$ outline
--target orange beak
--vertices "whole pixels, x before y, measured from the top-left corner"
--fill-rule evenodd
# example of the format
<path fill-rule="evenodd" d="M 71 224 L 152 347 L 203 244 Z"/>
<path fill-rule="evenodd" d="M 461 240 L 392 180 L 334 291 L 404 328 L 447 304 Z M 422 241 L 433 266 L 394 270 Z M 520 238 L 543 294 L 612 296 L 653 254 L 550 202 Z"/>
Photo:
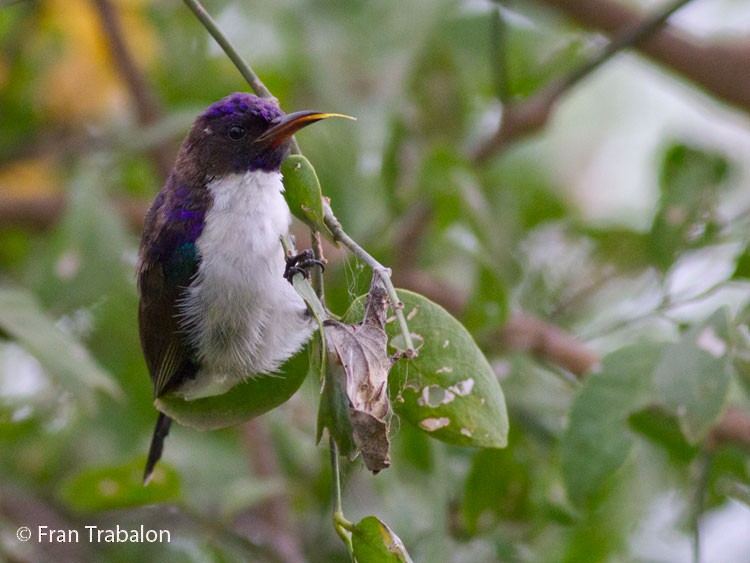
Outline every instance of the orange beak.
<path fill-rule="evenodd" d="M 255 142 L 267 144 L 271 147 L 277 147 L 301 129 L 318 121 L 331 117 L 340 117 L 348 119 L 356 120 L 356 118 L 342 114 L 334 113 L 323 113 L 314 111 L 304 110 L 284 115 L 272 121 L 272 127 L 259 136 Z"/>

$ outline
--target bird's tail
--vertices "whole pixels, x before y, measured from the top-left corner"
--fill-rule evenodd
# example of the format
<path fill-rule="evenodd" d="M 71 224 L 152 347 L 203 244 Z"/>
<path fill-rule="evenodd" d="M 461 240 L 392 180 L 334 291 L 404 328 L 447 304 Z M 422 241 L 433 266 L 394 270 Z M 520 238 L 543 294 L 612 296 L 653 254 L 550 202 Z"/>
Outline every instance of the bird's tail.
<path fill-rule="evenodd" d="M 145 468 L 143 482 L 144 486 L 148 485 L 152 477 L 155 465 L 162 456 L 164 441 L 169 432 L 172 419 L 160 412 L 156 422 Z"/>

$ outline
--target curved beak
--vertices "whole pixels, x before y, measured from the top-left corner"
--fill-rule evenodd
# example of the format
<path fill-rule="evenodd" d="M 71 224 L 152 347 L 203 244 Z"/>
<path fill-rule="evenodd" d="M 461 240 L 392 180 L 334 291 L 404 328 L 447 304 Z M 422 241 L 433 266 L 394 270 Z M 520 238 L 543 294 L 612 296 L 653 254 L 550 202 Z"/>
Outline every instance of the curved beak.
<path fill-rule="evenodd" d="M 324 113 L 313 111 L 305 110 L 284 115 L 272 121 L 272 127 L 256 138 L 256 143 L 263 143 L 275 148 L 279 146 L 298 131 L 307 126 L 321 120 L 332 117 L 340 117 L 353 120 L 357 119 L 343 114 L 333 113 Z"/>

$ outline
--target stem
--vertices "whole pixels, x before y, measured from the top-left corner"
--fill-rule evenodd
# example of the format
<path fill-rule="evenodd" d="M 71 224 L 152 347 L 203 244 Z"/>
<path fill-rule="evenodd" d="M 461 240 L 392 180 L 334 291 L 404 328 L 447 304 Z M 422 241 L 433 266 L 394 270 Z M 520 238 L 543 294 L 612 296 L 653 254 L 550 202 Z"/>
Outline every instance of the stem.
<path fill-rule="evenodd" d="M 405 354 L 407 358 L 413 358 L 417 355 L 403 311 L 404 305 L 399 299 L 390 277 L 391 271 L 380 263 L 368 253 L 345 232 L 328 204 L 324 202 L 324 222 L 331 232 L 335 240 L 342 243 L 356 256 L 366 263 L 382 280 L 397 318 L 406 347 Z"/>
<path fill-rule="evenodd" d="M 692 0 L 676 0 L 653 13 L 635 28 L 627 29 L 613 38 L 599 55 L 572 72 L 560 85 L 561 90 L 567 90 L 607 62 L 615 55 L 628 48 L 635 46 L 661 28 L 673 14 Z"/>
<path fill-rule="evenodd" d="M 272 94 L 265 86 L 250 66 L 246 63 L 238 52 L 221 30 L 213 19 L 198 0 L 184 0 L 184 2 L 191 10 L 224 51 L 251 87 L 257 95 L 263 98 L 273 98 Z"/>
<path fill-rule="evenodd" d="M 335 530 L 345 544 L 353 561 L 353 548 L 351 536 L 351 531 L 354 525 L 345 518 L 343 514 L 342 503 L 340 470 L 338 448 L 333 436 L 329 436 L 330 458 L 334 488 L 333 487 L 334 499 L 334 506 L 333 521 Z"/>
<path fill-rule="evenodd" d="M 260 79 L 249 64 L 245 61 L 227 37 L 202 5 L 199 0 L 183 0 L 223 50 L 256 94 L 260 97 L 275 100 L 276 99 Z M 298 143 L 293 136 L 290 140 L 292 154 L 301 154 Z"/>
<path fill-rule="evenodd" d="M 509 75 L 507 61 L 507 26 L 500 6 L 496 6 L 493 12 L 493 16 L 491 22 L 491 34 L 490 39 L 491 43 L 492 67 L 498 100 L 503 104 L 507 103 L 509 96 Z"/>

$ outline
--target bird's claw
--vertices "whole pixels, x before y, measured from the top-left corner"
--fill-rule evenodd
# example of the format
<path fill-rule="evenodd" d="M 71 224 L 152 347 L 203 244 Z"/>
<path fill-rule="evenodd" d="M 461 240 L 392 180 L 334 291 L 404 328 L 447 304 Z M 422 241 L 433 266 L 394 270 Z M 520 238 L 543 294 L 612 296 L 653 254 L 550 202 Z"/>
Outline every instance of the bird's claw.
<path fill-rule="evenodd" d="M 305 279 L 309 279 L 310 271 L 314 266 L 319 266 L 323 272 L 325 267 L 323 262 L 315 258 L 315 257 L 311 249 L 307 249 L 295 255 L 286 257 L 286 266 L 284 274 L 284 278 L 290 283 L 292 283 L 293 276 L 298 273 L 302 274 Z"/>

